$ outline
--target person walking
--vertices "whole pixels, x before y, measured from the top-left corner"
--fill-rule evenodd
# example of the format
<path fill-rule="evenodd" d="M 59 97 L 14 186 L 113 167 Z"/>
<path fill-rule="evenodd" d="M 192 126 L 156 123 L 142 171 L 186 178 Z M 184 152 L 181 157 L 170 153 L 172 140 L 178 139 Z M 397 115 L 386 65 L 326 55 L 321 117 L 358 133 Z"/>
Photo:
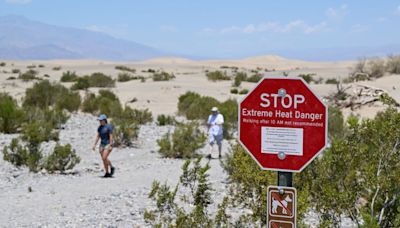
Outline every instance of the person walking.
<path fill-rule="evenodd" d="M 99 148 L 99 152 L 101 156 L 103 162 L 105 173 L 104 177 L 111 177 L 114 175 L 115 169 L 108 158 L 112 150 L 113 140 L 113 129 L 112 125 L 108 124 L 107 117 L 105 114 L 101 114 L 100 116 L 99 114 L 98 120 L 100 123 L 99 128 L 98 126 L 95 142 L 92 149 L 95 151 L 98 142 L 100 138 L 101 140 Z"/>
<path fill-rule="evenodd" d="M 211 159 L 212 157 L 213 146 L 216 144 L 218 146 L 219 158 L 221 158 L 222 145 L 223 135 L 223 130 L 224 118 L 222 114 L 220 114 L 217 107 L 213 107 L 211 110 L 212 113 L 209 115 L 207 123 L 208 125 L 208 131 L 209 137 L 208 137 L 210 148 L 210 152 L 207 158 Z"/>

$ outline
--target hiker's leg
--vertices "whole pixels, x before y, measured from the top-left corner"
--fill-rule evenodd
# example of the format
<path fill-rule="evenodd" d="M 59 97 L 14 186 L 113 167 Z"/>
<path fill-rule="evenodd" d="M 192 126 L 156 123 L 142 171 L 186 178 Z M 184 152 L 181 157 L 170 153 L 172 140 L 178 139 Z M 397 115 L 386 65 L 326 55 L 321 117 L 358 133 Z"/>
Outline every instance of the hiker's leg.
<path fill-rule="evenodd" d="M 219 157 L 221 157 L 222 149 L 222 143 L 223 137 L 224 136 L 221 135 L 217 136 L 217 143 L 218 147 Z"/>
<path fill-rule="evenodd" d="M 103 161 L 105 161 L 106 162 L 108 166 L 108 167 L 106 168 L 111 168 L 112 166 L 111 162 L 108 158 L 112 150 L 110 147 L 106 147 L 106 148 L 103 153 Z M 108 173 L 108 169 L 107 170 Z"/>
<path fill-rule="evenodd" d="M 104 170 L 107 174 L 108 172 L 108 164 L 107 159 L 105 159 L 106 150 L 104 149 L 100 151 L 100 154 L 103 162 Z"/>

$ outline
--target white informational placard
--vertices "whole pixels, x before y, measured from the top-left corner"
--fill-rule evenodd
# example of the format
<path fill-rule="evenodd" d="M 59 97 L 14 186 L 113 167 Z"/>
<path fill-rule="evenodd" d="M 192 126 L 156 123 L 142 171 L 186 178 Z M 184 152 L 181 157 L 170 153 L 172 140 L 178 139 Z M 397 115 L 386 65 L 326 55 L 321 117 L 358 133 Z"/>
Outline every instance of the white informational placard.
<path fill-rule="evenodd" d="M 261 147 L 262 153 L 278 154 L 278 153 L 282 152 L 288 155 L 292 155 L 303 156 L 303 128 L 294 128 L 272 127 L 261 127 Z"/>

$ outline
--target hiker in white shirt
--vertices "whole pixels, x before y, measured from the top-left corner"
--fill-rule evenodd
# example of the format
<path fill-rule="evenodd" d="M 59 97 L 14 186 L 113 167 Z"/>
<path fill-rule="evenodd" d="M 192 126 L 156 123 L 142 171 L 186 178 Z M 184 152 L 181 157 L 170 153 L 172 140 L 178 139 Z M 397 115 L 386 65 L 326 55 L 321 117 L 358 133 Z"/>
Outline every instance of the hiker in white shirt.
<path fill-rule="evenodd" d="M 207 123 L 208 125 L 208 130 L 209 136 L 208 141 L 210 145 L 210 152 L 208 156 L 207 156 L 210 160 L 212 157 L 211 155 L 215 142 L 218 146 L 219 158 L 221 158 L 222 143 L 223 137 L 223 130 L 224 118 L 222 114 L 220 114 L 217 107 L 213 107 L 211 110 L 212 114 L 210 115 L 209 115 Z"/>

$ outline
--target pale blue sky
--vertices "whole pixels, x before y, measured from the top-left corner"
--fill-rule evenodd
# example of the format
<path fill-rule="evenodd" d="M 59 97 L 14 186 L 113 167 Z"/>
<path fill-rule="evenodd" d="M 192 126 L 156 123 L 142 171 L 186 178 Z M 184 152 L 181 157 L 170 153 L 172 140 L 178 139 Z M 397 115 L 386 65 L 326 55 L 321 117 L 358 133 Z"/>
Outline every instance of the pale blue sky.
<path fill-rule="evenodd" d="M 400 46 L 400 1 L 377 1 L 369 0 L 347 1 L 274 1 L 260 0 L 256 1 L 212 0 L 194 1 L 182 0 L 160 1 L 153 0 L 141 1 L 117 0 L 113 1 L 107 0 L 0 0 L 0 15 L 21 15 L 31 19 L 50 24 L 101 31 L 111 35 L 155 47 L 168 52 L 196 56 L 222 58 L 236 58 L 254 55 L 273 54 L 283 54 L 292 52 L 301 53 L 305 50 L 361 48 L 378 48 L 384 46 Z"/>

